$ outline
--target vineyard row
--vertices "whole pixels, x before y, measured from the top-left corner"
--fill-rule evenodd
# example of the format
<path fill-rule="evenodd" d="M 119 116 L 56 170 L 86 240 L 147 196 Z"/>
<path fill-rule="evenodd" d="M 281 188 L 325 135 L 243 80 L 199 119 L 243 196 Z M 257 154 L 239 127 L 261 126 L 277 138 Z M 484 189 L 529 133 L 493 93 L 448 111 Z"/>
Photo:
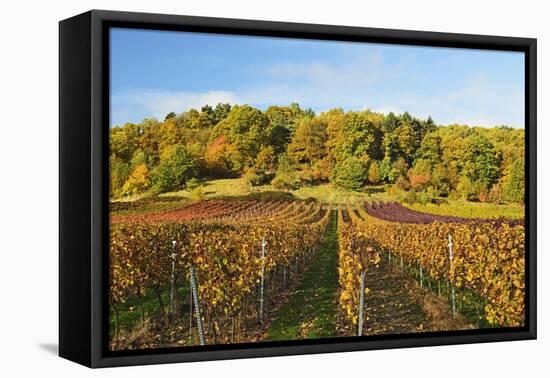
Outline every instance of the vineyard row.
<path fill-rule="evenodd" d="M 379 262 L 382 254 L 393 253 L 401 257 L 406 263 L 421 267 L 424 273 L 438 280 L 444 280 L 458 288 L 466 287 L 488 301 L 485 310 L 486 319 L 493 324 L 516 327 L 524 325 L 525 281 L 525 230 L 523 224 L 510 224 L 506 222 L 444 222 L 436 221 L 426 224 L 402 223 L 382 220 L 371 215 L 360 206 L 354 208 L 347 206 L 345 219 L 341 208 L 339 212 L 339 224 L 340 252 L 339 273 L 341 288 L 340 305 L 354 325 L 358 322 L 359 310 L 359 290 L 361 273 L 376 266 Z"/>
<path fill-rule="evenodd" d="M 247 203 L 246 210 L 232 215 L 225 215 L 215 219 L 173 222 L 124 222 L 112 224 L 111 229 L 110 258 L 110 302 L 116 313 L 119 306 L 132 298 L 143 298 L 147 292 L 161 289 L 177 282 L 191 282 L 190 267 L 193 267 L 198 283 L 197 287 L 203 321 L 210 326 L 211 333 L 219 333 L 222 326 L 220 319 L 237 315 L 242 311 L 247 298 L 255 295 L 262 280 L 277 274 L 285 281 L 291 277 L 287 272 L 309 260 L 321 243 L 331 212 L 314 203 L 294 202 L 275 202 L 262 205 Z M 266 254 L 262 259 L 262 243 Z"/>

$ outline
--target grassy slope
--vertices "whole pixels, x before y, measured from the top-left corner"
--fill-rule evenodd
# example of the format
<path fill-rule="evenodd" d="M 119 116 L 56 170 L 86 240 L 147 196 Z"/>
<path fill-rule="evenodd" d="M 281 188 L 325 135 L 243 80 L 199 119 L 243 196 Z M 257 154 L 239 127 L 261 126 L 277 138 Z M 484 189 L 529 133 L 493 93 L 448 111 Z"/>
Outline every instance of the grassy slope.
<path fill-rule="evenodd" d="M 128 209 L 115 209 L 113 213 L 127 214 L 165 211 L 180 208 L 194 201 L 206 199 L 243 198 L 272 199 L 281 198 L 302 199 L 314 198 L 323 203 L 330 204 L 339 204 L 356 203 L 366 201 L 393 201 L 398 200 L 385 192 L 383 186 L 369 187 L 364 192 L 356 192 L 336 187 L 330 184 L 324 184 L 316 186 L 306 186 L 295 190 L 285 191 L 277 190 L 271 185 L 252 187 L 242 178 L 235 179 L 222 179 L 206 181 L 201 187 L 193 190 L 183 190 L 175 192 L 164 193 L 155 198 L 135 197 L 128 200 L 130 204 Z M 404 205 L 419 211 L 436 214 L 480 218 L 495 218 L 502 217 L 518 219 L 524 217 L 524 206 L 516 204 L 506 204 L 500 205 L 488 203 L 477 203 L 449 200 L 448 204 Z"/>
<path fill-rule="evenodd" d="M 321 202 L 334 204 L 339 203 L 348 203 L 363 200 L 375 199 L 382 200 L 391 198 L 384 192 L 383 187 L 373 187 L 364 192 L 356 192 L 337 187 L 330 184 L 324 184 L 316 186 L 308 186 L 302 187 L 296 190 L 282 191 L 275 188 L 271 185 L 265 185 L 252 187 L 242 178 L 234 179 L 221 179 L 208 181 L 202 186 L 200 190 L 205 199 L 246 196 L 261 196 L 262 193 L 268 196 L 284 196 L 299 199 L 315 198 Z M 197 198 L 198 190 L 193 191 L 184 190 L 180 191 L 161 194 L 160 196 L 179 197 L 193 199 Z"/>
<path fill-rule="evenodd" d="M 324 241 L 319 252 L 312 261 L 309 269 L 305 274 L 302 282 L 288 302 L 280 309 L 277 317 L 272 323 L 264 340 L 268 341 L 279 340 L 288 340 L 308 338 L 323 338 L 336 336 L 335 328 L 337 313 L 337 290 L 338 286 L 337 263 L 338 240 L 337 235 L 337 219 L 334 215 L 326 233 Z"/>

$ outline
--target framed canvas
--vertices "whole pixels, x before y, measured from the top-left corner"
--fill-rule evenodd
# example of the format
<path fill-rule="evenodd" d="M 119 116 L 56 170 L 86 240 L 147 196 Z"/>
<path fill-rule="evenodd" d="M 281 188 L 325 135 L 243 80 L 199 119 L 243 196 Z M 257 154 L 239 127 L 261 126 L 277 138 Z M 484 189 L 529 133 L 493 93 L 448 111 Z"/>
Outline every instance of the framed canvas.
<path fill-rule="evenodd" d="M 536 39 L 104 11 L 94 10 L 60 22 L 60 195 L 59 352 L 62 357 L 90 367 L 99 367 L 531 339 L 536 338 Z"/>

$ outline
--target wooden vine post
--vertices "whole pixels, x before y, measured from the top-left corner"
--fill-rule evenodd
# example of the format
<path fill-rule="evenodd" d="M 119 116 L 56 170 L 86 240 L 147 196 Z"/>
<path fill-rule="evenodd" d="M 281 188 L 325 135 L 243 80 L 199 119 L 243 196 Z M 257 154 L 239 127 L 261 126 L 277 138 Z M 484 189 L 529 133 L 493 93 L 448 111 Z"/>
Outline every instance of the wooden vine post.
<path fill-rule="evenodd" d="M 452 237 L 449 233 L 448 236 L 448 245 L 449 253 L 450 271 L 452 271 L 453 257 L 453 241 Z M 452 310 L 453 316 L 456 316 L 456 311 L 455 294 L 455 290 L 454 286 L 450 280 L 450 276 L 449 278 L 449 282 L 451 286 L 451 294 Z"/>
<path fill-rule="evenodd" d="M 173 240 L 172 243 L 173 248 L 171 256 L 171 276 L 170 297 L 170 314 L 173 315 L 175 311 L 174 310 L 174 296 L 175 278 L 175 274 L 176 252 L 176 240 Z"/>
<path fill-rule="evenodd" d="M 364 320 L 364 307 L 365 285 L 365 281 L 366 273 L 364 270 L 361 272 L 360 279 L 360 283 L 359 304 L 359 309 L 358 330 L 358 336 L 362 336 Z"/>
<path fill-rule="evenodd" d="M 189 301 L 189 343 L 192 344 L 193 330 L 193 285 L 191 279 L 190 280 Z"/>
<path fill-rule="evenodd" d="M 267 244 L 265 238 L 265 236 L 262 240 L 261 247 L 261 273 L 260 296 L 260 308 L 259 312 L 260 322 L 264 323 L 263 322 L 264 318 L 263 314 L 264 310 L 264 296 L 265 274 L 265 256 L 266 252 L 265 248 Z"/>
<path fill-rule="evenodd" d="M 199 338 L 200 345 L 205 345 L 204 332 L 201 311 L 200 307 L 199 296 L 194 268 L 191 264 L 190 269 L 190 278 L 193 296 L 193 300 L 195 309 L 195 315 L 197 319 L 197 327 Z"/>

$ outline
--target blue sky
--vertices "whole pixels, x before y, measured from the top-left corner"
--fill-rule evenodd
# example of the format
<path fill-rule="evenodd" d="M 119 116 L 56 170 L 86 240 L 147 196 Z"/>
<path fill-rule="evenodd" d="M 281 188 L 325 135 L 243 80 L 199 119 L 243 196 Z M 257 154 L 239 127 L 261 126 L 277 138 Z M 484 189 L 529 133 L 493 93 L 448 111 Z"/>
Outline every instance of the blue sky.
<path fill-rule="evenodd" d="M 286 105 L 297 101 L 303 109 L 310 107 L 319 113 L 339 106 L 346 110 L 361 110 L 367 108 L 384 113 L 409 111 L 413 115 L 424 118 L 431 115 L 435 122 L 442 125 L 456 123 L 488 127 L 505 124 L 514 127 L 524 128 L 524 57 L 522 53 L 323 41 L 141 30 L 116 28 L 111 30 L 111 125 L 118 125 L 128 122 L 140 122 L 145 118 L 154 117 L 162 120 L 166 114 L 172 111 L 180 113 L 192 107 L 199 108 L 203 105 L 224 102 L 247 104 L 263 109 L 271 105 Z"/>

